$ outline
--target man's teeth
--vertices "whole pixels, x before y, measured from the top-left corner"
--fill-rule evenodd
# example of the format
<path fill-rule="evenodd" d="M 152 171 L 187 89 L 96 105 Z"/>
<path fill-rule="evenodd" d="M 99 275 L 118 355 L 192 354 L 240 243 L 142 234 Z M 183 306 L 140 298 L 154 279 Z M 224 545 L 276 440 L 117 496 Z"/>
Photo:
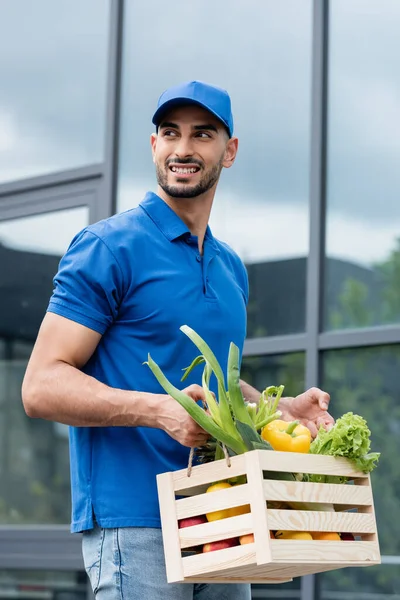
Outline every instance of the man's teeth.
<path fill-rule="evenodd" d="M 172 166 L 171 169 L 174 172 L 180 174 L 186 174 L 198 172 L 196 171 L 199 169 L 195 168 L 180 168 Z"/>

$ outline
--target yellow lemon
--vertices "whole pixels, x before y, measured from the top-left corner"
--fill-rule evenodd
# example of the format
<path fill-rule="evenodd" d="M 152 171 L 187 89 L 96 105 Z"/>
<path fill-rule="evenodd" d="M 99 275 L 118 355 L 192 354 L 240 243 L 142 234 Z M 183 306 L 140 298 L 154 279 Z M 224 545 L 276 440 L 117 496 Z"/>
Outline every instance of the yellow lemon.
<path fill-rule="evenodd" d="M 206 514 L 207 521 L 213 521 L 222 519 L 227 518 L 231 516 L 231 509 L 225 509 L 217 511 L 211 512 Z M 220 482 L 210 486 L 206 491 L 207 493 L 212 492 L 218 491 L 223 489 L 227 489 L 233 487 L 227 482 Z"/>
<path fill-rule="evenodd" d="M 249 513 L 250 511 L 250 505 L 244 505 L 236 507 L 230 509 L 230 515 L 231 517 Z"/>

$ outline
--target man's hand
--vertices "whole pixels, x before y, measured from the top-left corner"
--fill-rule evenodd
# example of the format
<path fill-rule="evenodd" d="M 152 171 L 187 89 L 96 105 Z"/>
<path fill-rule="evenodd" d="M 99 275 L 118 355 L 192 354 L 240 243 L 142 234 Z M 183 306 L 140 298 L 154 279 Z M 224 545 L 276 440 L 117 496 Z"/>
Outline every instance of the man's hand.
<path fill-rule="evenodd" d="M 299 395 L 294 398 L 282 398 L 279 404 L 279 408 L 282 412 L 282 419 L 286 421 L 298 420 L 304 425 L 308 427 L 311 432 L 313 438 L 316 436 L 321 425 L 326 429 L 330 429 L 334 423 L 334 419 L 328 412 L 330 397 L 326 392 L 314 387 Z"/>
<path fill-rule="evenodd" d="M 159 428 L 163 429 L 170 436 L 181 444 L 188 447 L 197 447 L 205 444 L 210 436 L 207 432 L 200 427 L 190 416 L 184 408 L 174 399 L 170 396 L 162 394 L 157 411 L 157 419 Z M 199 385 L 193 384 L 181 391 L 193 399 L 192 401 L 205 400 L 205 396 L 203 388 Z"/>

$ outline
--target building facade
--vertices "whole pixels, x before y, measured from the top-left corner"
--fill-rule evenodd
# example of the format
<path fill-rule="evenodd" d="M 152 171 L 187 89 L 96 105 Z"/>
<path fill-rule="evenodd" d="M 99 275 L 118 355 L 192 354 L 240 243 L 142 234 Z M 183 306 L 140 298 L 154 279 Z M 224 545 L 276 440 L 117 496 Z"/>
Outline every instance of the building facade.
<path fill-rule="evenodd" d="M 137 205 L 155 180 L 149 145 L 152 112 L 159 94 L 168 86 L 189 79 L 201 79 L 227 88 L 231 95 L 240 147 L 236 165 L 222 176 L 210 222 L 214 235 L 228 242 L 244 258 L 249 274 L 248 336 L 244 353 L 243 376 L 257 387 L 284 383 L 290 396 L 316 384 L 330 392 L 334 417 L 350 410 L 364 415 L 370 425 L 374 449 L 383 453 L 373 480 L 383 565 L 366 569 L 342 570 L 277 586 L 253 586 L 253 598 L 317 600 L 348 600 L 400 598 L 400 468 L 396 459 L 400 449 L 400 124 L 400 3 L 396 0 L 204 0 L 198 5 L 180 0 L 171 4 L 155 0 L 3 0 L 0 4 L 0 448 L 0 598 L 75 600 L 91 597 L 81 559 L 79 536 L 70 535 L 68 435 L 66 426 L 27 418 L 22 407 L 20 390 L 24 371 L 52 290 L 52 282 L 59 260 L 75 233 L 88 224 Z"/>

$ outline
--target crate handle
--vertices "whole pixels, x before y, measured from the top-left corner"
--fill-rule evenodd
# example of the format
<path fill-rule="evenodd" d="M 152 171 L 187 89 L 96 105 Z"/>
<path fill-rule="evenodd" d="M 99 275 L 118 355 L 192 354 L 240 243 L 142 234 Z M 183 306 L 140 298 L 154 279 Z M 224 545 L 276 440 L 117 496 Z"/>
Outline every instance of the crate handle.
<path fill-rule="evenodd" d="M 190 450 L 187 472 L 187 477 L 191 476 L 194 453 L 195 448 L 193 446 Z M 226 461 L 228 467 L 231 467 L 231 462 L 229 454 L 225 445 L 221 444 L 223 449 Z"/>

